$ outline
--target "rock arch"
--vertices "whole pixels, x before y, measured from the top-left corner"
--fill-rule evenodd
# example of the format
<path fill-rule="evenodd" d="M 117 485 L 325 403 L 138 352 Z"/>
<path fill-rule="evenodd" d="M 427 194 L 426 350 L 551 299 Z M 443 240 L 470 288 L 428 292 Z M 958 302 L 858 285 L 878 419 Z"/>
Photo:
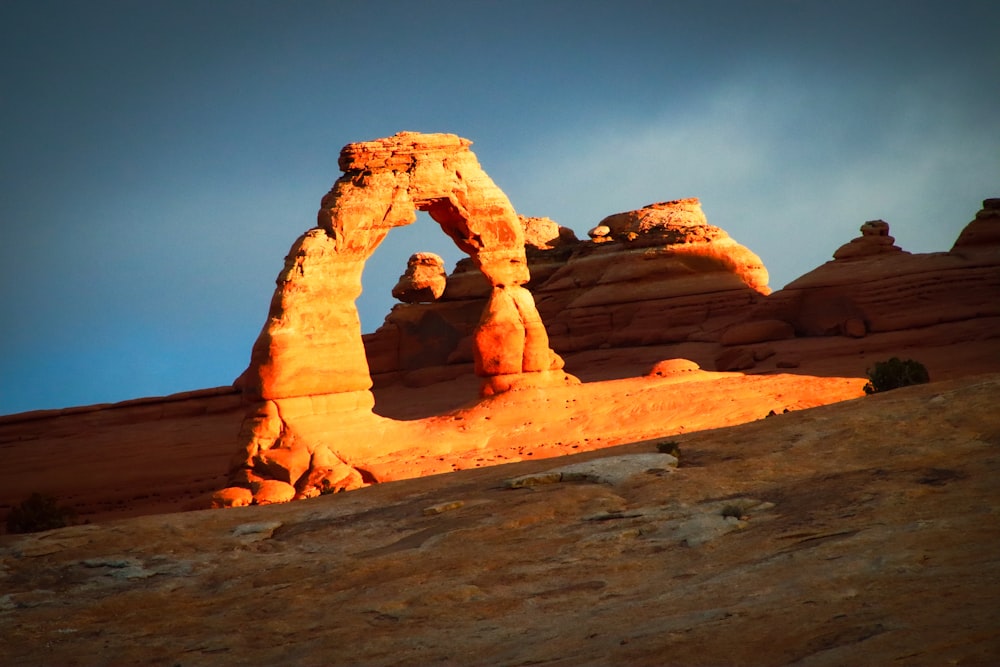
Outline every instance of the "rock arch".
<path fill-rule="evenodd" d="M 356 470 L 349 482 L 335 479 L 352 457 L 349 444 L 330 446 L 309 435 L 319 422 L 372 416 L 374 401 L 355 300 L 360 294 L 364 264 L 392 228 L 415 222 L 417 210 L 426 211 L 455 243 L 472 258 L 493 288 L 474 336 L 476 373 L 482 378 L 481 393 L 485 396 L 516 388 L 574 381 L 562 371 L 562 360 L 550 349 L 547 335 L 530 293 L 523 286 L 529 279 L 522 226 L 509 200 L 484 172 L 469 147 L 472 142 L 454 135 L 405 132 L 383 139 L 344 146 L 338 164 L 343 173 L 321 203 L 317 225 L 295 241 L 279 274 L 267 321 L 253 347 L 250 366 L 237 382 L 250 406 L 241 435 L 241 451 L 231 464 L 230 481 L 260 501 L 314 495 L 329 487 L 357 485 Z M 242 504 L 231 498 L 218 504 Z M 239 489 L 226 489 L 232 495 L 241 495 Z"/>

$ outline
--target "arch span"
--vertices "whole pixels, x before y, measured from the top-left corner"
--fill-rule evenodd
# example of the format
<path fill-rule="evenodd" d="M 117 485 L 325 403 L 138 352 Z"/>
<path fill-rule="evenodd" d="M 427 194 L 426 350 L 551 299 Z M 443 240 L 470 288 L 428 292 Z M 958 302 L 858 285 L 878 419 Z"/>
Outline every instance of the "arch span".
<path fill-rule="evenodd" d="M 339 483 L 345 462 L 356 457 L 348 443 L 333 447 L 310 436 L 325 421 L 372 414 L 371 382 L 355 301 L 361 292 L 361 277 L 365 263 L 392 228 L 413 223 L 417 210 L 425 211 L 458 246 L 471 257 L 493 287 L 474 336 L 476 373 L 481 377 L 481 394 L 486 396 L 518 388 L 575 381 L 562 371 L 562 360 L 550 349 L 547 335 L 530 293 L 523 286 L 529 279 L 521 222 L 506 196 L 482 170 L 467 140 L 454 135 L 405 132 L 383 139 L 344 146 L 338 164 L 344 173 L 322 199 L 316 226 L 294 242 L 279 276 L 266 323 L 253 347 L 250 365 L 238 382 L 250 407 L 241 436 L 241 449 L 231 468 L 231 483 L 247 489 L 266 481 L 282 482 L 281 493 L 308 497 Z"/>

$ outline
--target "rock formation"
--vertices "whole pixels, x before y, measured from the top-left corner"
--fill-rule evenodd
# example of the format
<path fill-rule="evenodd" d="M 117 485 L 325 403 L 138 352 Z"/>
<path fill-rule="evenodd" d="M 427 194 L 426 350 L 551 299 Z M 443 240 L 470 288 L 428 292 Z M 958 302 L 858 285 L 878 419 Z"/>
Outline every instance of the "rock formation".
<path fill-rule="evenodd" d="M 409 259 L 406 270 L 392 290 L 393 297 L 405 303 L 424 303 L 436 301 L 444 292 L 447 279 L 443 259 L 434 253 L 424 252 L 414 253 Z"/>
<path fill-rule="evenodd" d="M 852 240 L 835 251 L 833 257 L 837 259 L 846 259 L 864 257 L 886 253 L 896 253 L 905 252 L 899 247 L 894 245 L 895 239 L 889 235 L 889 224 L 883 220 L 866 221 L 860 228 L 862 235 Z"/>
<path fill-rule="evenodd" d="M 571 255 L 542 281 L 531 285 L 540 311 L 548 326 L 554 348 L 565 352 L 604 346 L 616 347 L 717 339 L 720 330 L 739 317 L 740 313 L 769 293 L 767 272 L 758 256 L 731 238 L 724 230 L 708 223 L 696 198 L 652 204 L 637 210 L 608 216 L 590 233 L 592 241 L 578 244 Z"/>
<path fill-rule="evenodd" d="M 766 268 L 755 254 L 731 238 L 724 230 L 708 223 L 696 198 L 652 204 L 641 209 L 608 216 L 589 232 L 590 240 L 580 241 L 568 230 L 545 218 L 522 218 L 531 281 L 526 285 L 533 294 L 553 348 L 561 354 L 595 348 L 717 340 L 721 331 L 737 320 L 768 293 Z M 443 296 L 433 304 L 408 304 L 395 307 L 379 330 L 364 337 L 371 367 L 384 383 L 399 379 L 412 384 L 465 372 L 460 365 L 473 362 L 472 335 L 480 305 L 488 296 L 488 286 L 469 260 L 462 260 L 450 276 Z M 425 354 L 418 353 L 420 340 L 430 342 Z M 432 374 L 423 369 L 433 366 L 441 370 Z"/>
<path fill-rule="evenodd" d="M 951 249 L 953 253 L 959 252 L 964 254 L 975 253 L 982 251 L 995 253 L 1000 246 L 1000 198 L 991 198 L 983 201 L 983 208 L 977 212 L 974 220 L 967 224 Z"/>
<path fill-rule="evenodd" d="M 1000 200 L 988 199 L 974 220 L 965 227 L 950 252 L 911 254 L 895 246 L 887 223 L 880 221 L 867 222 L 861 228 L 862 236 L 836 250 L 833 260 L 800 277 L 759 304 L 749 319 L 786 322 L 798 336 L 842 336 L 862 337 L 866 334 L 908 330 L 944 323 L 966 321 L 1000 316 Z"/>
<path fill-rule="evenodd" d="M 550 219 L 521 217 L 478 165 L 467 140 L 451 135 L 406 134 L 345 146 L 340 157 L 342 176 L 322 200 L 318 225 L 296 240 L 280 274 L 267 321 L 253 349 L 250 366 L 237 382 L 249 407 L 230 468 L 230 486 L 215 495 L 216 505 L 263 504 L 356 488 L 378 477 L 365 466 L 391 453 L 395 458 L 425 425 L 409 425 L 373 414 L 372 374 L 382 386 L 422 387 L 476 373 L 483 398 L 518 389 L 558 386 L 578 382 L 563 370 L 562 354 L 657 346 L 658 355 L 647 363 L 673 359 L 720 371 L 778 371 L 799 366 L 803 349 L 797 341 L 826 337 L 849 340 L 957 323 L 969 327 L 944 334 L 1000 338 L 1000 200 L 989 199 L 949 252 L 913 255 L 897 247 L 884 220 L 865 222 L 858 237 L 835 251 L 834 259 L 771 295 L 761 259 L 707 221 L 696 198 L 662 202 L 603 218 L 582 241 Z M 439 256 L 415 253 L 392 293 L 400 300 L 377 331 L 362 338 L 355 304 L 364 263 L 392 227 L 413 223 L 416 209 L 426 211 L 468 256 L 446 277 Z M 840 355 L 862 352 L 841 344 Z"/>
<path fill-rule="evenodd" d="M 828 337 L 861 339 L 872 333 L 907 332 L 937 324 L 979 323 L 983 333 L 998 327 L 989 319 L 1000 315 L 1000 200 L 988 198 L 948 253 L 910 254 L 896 245 L 885 220 L 868 221 L 861 226 L 861 235 L 834 251 L 834 260 L 803 276 L 774 294 L 768 294 L 766 273 L 755 255 L 706 221 L 695 198 L 662 203 L 606 217 L 588 233 L 590 240 L 578 241 L 551 222 L 543 236 L 552 241 L 525 246 L 532 278 L 529 284 L 554 349 L 562 355 L 593 349 L 659 345 L 701 345 L 703 366 L 724 371 L 796 367 L 797 353 L 776 354 L 779 341 Z M 470 260 L 462 260 L 450 276 L 443 296 L 434 304 L 402 304 L 394 308 L 379 331 L 364 337 L 375 381 L 419 386 L 472 372 L 474 326 L 489 288 Z"/>
<path fill-rule="evenodd" d="M 370 415 L 374 402 L 355 300 L 360 293 L 363 265 L 392 227 L 413 223 L 416 210 L 426 211 L 470 258 L 489 286 L 489 296 L 473 334 L 472 349 L 484 396 L 517 388 L 575 381 L 561 371 L 563 361 L 552 350 L 531 294 L 523 286 L 529 279 L 523 226 L 504 194 L 481 169 L 466 140 L 449 134 L 401 133 L 389 138 L 351 144 L 342 149 L 339 165 L 344 173 L 321 202 L 317 225 L 293 244 L 278 279 L 267 320 L 253 348 L 250 365 L 237 383 L 251 405 L 241 433 L 243 443 L 231 467 L 232 488 L 219 495 L 220 504 L 265 503 L 361 485 L 361 474 L 348 464 L 354 447 L 342 438 L 330 443 L 330 423 Z M 429 289 L 432 296 L 441 285 L 416 285 L 416 272 L 399 294 L 421 301 Z"/>

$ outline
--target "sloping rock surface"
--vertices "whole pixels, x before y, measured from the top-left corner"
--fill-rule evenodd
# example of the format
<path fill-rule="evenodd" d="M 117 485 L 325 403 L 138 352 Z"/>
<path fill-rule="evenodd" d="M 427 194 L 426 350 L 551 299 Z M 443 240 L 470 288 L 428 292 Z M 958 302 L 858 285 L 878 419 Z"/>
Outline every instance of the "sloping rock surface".
<path fill-rule="evenodd" d="M 0 628 L 4 663 L 23 665 L 79 664 L 210 665 L 265 664 L 424 665 L 432 664 L 695 665 L 994 664 L 1000 655 L 1000 531 L 998 527 L 1000 456 L 1000 376 L 981 377 L 914 387 L 729 428 L 675 436 L 681 463 L 673 470 L 660 438 L 554 461 L 531 461 L 389 484 L 289 504 L 148 517 L 0 539 Z M 528 486 L 507 483 L 528 476 L 550 481 Z"/>

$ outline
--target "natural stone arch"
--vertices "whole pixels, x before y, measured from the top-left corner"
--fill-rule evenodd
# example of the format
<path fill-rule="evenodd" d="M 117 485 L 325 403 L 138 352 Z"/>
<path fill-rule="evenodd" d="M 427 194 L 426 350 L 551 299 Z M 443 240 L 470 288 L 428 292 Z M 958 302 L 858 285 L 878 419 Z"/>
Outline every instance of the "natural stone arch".
<path fill-rule="evenodd" d="M 476 373 L 481 377 L 483 396 L 518 388 L 576 381 L 561 371 L 563 361 L 550 349 L 546 332 L 531 295 L 523 286 L 529 279 L 522 224 L 506 196 L 481 168 L 467 140 L 450 134 L 401 133 L 389 138 L 347 145 L 340 154 L 339 165 L 344 173 L 322 200 L 317 225 L 294 242 L 279 276 L 267 320 L 253 348 L 250 366 L 238 382 L 250 406 L 242 433 L 241 449 L 231 468 L 231 482 L 246 487 L 274 479 L 285 485 L 276 496 L 282 499 L 294 488 L 295 495 L 312 495 L 339 482 L 319 473 L 320 469 L 336 469 L 353 456 L 342 446 L 333 448 L 309 435 L 322 421 L 350 414 L 372 416 L 374 401 L 356 304 L 365 263 L 392 228 L 415 222 L 417 209 L 427 212 L 480 269 L 493 288 L 474 336 Z M 263 491 L 254 497 L 263 502 Z"/>

